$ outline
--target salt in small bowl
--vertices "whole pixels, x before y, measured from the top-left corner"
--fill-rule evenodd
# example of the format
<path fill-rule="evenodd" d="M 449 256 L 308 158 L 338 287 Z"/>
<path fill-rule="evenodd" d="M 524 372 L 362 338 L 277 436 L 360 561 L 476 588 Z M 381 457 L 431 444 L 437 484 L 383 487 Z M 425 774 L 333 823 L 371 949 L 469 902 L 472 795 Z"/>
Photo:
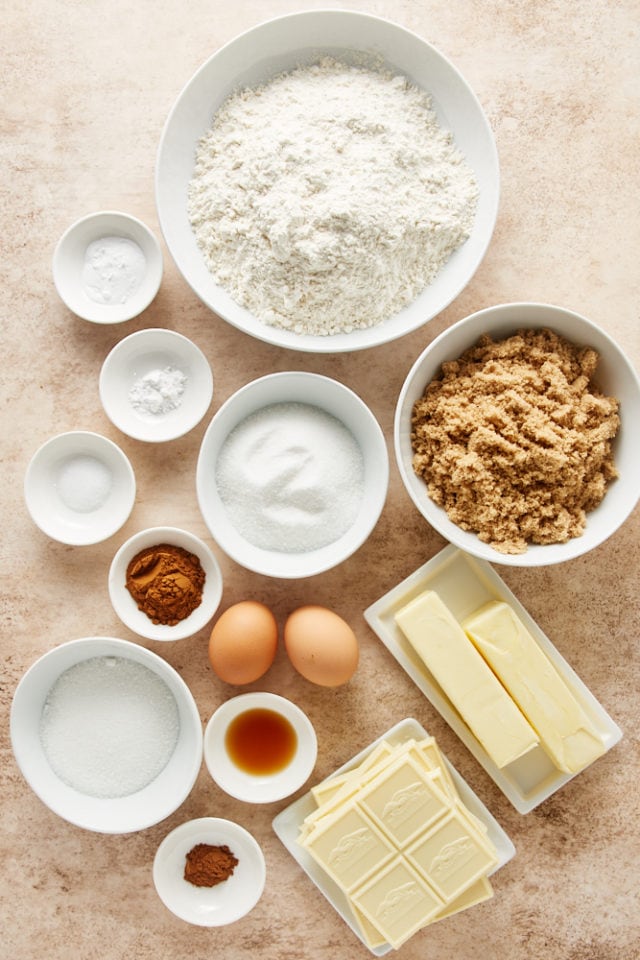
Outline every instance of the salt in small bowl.
<path fill-rule="evenodd" d="M 183 436 L 199 423 L 209 407 L 213 394 L 213 377 L 210 365 L 203 352 L 188 338 L 172 330 L 160 328 L 152 328 L 138 331 L 121 340 L 108 354 L 102 366 L 99 381 L 99 393 L 104 410 L 113 424 L 125 434 L 135 439 L 148 442 L 164 442 Z M 174 396 L 162 396 L 162 387 L 154 389 L 148 381 L 159 383 L 158 374 L 177 376 L 182 393 L 176 391 Z M 145 389 L 145 384 L 151 400 L 157 408 L 136 401 L 136 390 Z"/>
<path fill-rule="evenodd" d="M 158 292 L 163 274 L 163 262 L 161 248 L 154 234 L 142 221 L 128 214 L 116 211 L 102 211 L 85 216 L 70 226 L 61 237 L 55 249 L 52 262 L 54 284 L 59 295 L 68 308 L 82 319 L 99 324 L 121 323 L 137 316 L 147 308 Z M 100 265 L 95 267 L 97 257 L 102 259 Z"/>
<path fill-rule="evenodd" d="M 218 927 L 235 922 L 252 910 L 262 896 L 266 878 L 265 858 L 257 841 L 248 831 L 238 824 L 221 818 L 205 817 L 183 823 L 166 836 L 158 848 L 153 862 L 153 880 L 158 895 L 167 908 L 179 918 L 189 923 L 204 927 Z M 198 844 L 228 847 L 238 861 L 231 876 L 211 887 L 194 885 L 184 878 L 186 855 Z"/>
<path fill-rule="evenodd" d="M 24 484 L 25 501 L 31 518 L 46 535 L 62 543 L 73 545 L 95 544 L 108 538 L 117 532 L 127 520 L 134 505 L 136 490 L 135 475 L 129 459 L 113 441 L 96 433 L 87 431 L 70 431 L 51 438 L 36 451 L 27 468 Z"/>
<path fill-rule="evenodd" d="M 213 552 L 203 540 L 188 531 L 173 527 L 154 527 L 145 529 L 129 538 L 119 549 L 112 560 L 108 577 L 109 596 L 115 612 L 127 627 L 143 638 L 160 641 L 174 641 L 192 636 L 205 627 L 214 615 L 221 601 L 223 585 L 221 569 Z M 129 563 L 137 553 L 146 548 L 165 543 L 174 545 L 198 556 L 205 575 L 202 602 L 185 619 L 174 625 L 154 624 L 144 611 L 140 610 L 126 586 L 126 573 Z"/>
<path fill-rule="evenodd" d="M 317 759 L 317 737 L 311 721 L 301 709 L 291 701 L 276 694 L 265 692 L 250 692 L 235 697 L 225 702 L 214 712 L 206 726 L 204 738 L 204 753 L 205 763 L 212 778 L 222 790 L 236 799 L 249 803 L 266 803 L 278 801 L 296 792 L 310 777 Z M 295 745 L 292 758 L 284 767 L 271 773 L 255 773 L 246 771 L 236 764 L 230 754 L 226 738 L 230 724 L 242 714 L 255 709 L 275 712 L 291 725 L 295 734 Z"/>

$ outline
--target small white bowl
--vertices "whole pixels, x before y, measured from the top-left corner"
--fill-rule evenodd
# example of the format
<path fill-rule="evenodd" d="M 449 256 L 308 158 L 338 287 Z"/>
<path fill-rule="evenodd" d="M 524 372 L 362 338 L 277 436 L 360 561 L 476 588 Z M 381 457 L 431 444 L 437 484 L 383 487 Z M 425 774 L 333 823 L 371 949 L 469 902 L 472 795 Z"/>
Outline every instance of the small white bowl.
<path fill-rule="evenodd" d="M 190 793 L 202 764 L 202 723 L 192 694 L 180 675 L 162 658 L 138 644 L 117 638 L 89 637 L 66 642 L 45 653 L 28 669 L 17 686 L 12 702 L 10 726 L 13 751 L 19 767 L 29 786 L 48 808 L 68 822 L 88 830 L 111 834 L 122 834 L 144 829 L 161 821 L 174 812 Z M 85 661 L 95 657 L 126 658 L 146 667 L 163 680 L 173 695 L 179 713 L 179 731 L 177 743 L 164 769 L 149 783 L 138 791 L 122 797 L 105 798 L 88 795 L 65 783 L 53 770 L 46 756 L 40 734 L 40 724 L 44 706 L 51 688 L 65 671 Z"/>
<path fill-rule="evenodd" d="M 251 911 L 259 900 L 264 889 L 266 874 L 265 858 L 259 845 L 249 832 L 235 822 L 213 817 L 205 817 L 183 823 L 166 836 L 158 848 L 153 862 L 153 878 L 157 893 L 167 908 L 179 918 L 191 924 L 206 927 L 217 927 L 233 923 Z M 238 861 L 230 877 L 212 887 L 198 887 L 184 879 L 186 856 L 194 846 L 201 843 L 219 846 L 227 845 Z"/>
<path fill-rule="evenodd" d="M 250 570 L 268 576 L 284 578 L 301 578 L 318 574 L 334 567 L 349 557 L 363 544 L 377 523 L 386 499 L 389 475 L 388 453 L 383 433 L 375 417 L 363 401 L 345 385 L 327 377 L 306 372 L 295 371 L 271 374 L 248 383 L 233 394 L 218 410 L 204 435 L 197 464 L 196 481 L 199 506 L 206 524 L 217 543 L 235 561 Z M 364 491 L 359 512 L 352 526 L 333 543 L 303 552 L 287 552 L 265 549 L 248 541 L 233 525 L 218 491 L 216 483 L 216 465 L 220 451 L 231 431 L 251 414 L 267 406 L 281 403 L 299 403 L 317 407 L 341 421 L 351 432 L 360 447 L 364 462 Z"/>
<path fill-rule="evenodd" d="M 275 802 L 291 795 L 305 783 L 313 771 L 317 757 L 317 740 L 315 731 L 309 719 L 299 707 L 287 699 L 275 694 L 263 692 L 252 692 L 237 696 L 223 703 L 212 715 L 206 727 L 204 737 L 204 751 L 205 763 L 212 778 L 222 790 L 234 798 L 249 803 L 264 803 Z M 252 774 L 238 767 L 230 757 L 225 741 L 229 725 L 241 714 L 254 709 L 264 709 L 278 713 L 292 725 L 297 739 L 294 755 L 288 765 L 276 772 L 269 774 Z"/>
<path fill-rule="evenodd" d="M 109 538 L 121 528 L 128 518 L 134 505 L 136 490 L 135 475 L 130 462 L 122 450 L 110 440 L 94 432 L 71 431 L 51 438 L 36 451 L 27 468 L 24 484 L 24 492 L 27 508 L 34 522 L 49 537 L 65 544 L 78 545 L 94 544 Z"/>
<path fill-rule="evenodd" d="M 221 600 L 223 584 L 221 570 L 213 552 L 200 538 L 189 532 L 175 527 L 152 527 L 131 536 L 119 549 L 112 560 L 108 577 L 108 586 L 111 602 L 116 613 L 127 627 L 144 638 L 161 641 L 173 641 L 192 636 L 207 625 L 215 613 Z M 202 602 L 185 619 L 174 625 L 154 624 L 147 614 L 140 610 L 126 586 L 126 573 L 129 563 L 137 553 L 146 548 L 165 543 L 180 547 L 198 556 L 205 575 Z"/>
<path fill-rule="evenodd" d="M 487 308 L 463 319 L 438 336 L 415 361 L 404 382 L 396 407 L 394 431 L 396 460 L 406 489 L 418 510 L 441 535 L 464 551 L 492 563 L 518 567 L 533 567 L 560 563 L 586 553 L 606 540 L 624 521 L 634 508 L 640 495 L 640 458 L 635 427 L 640 420 L 640 382 L 626 355 L 604 330 L 582 316 L 560 307 L 537 303 L 510 303 Z M 521 554 L 504 554 L 478 539 L 475 533 L 465 531 L 449 519 L 444 509 L 436 505 L 428 495 L 425 482 L 415 474 L 412 467 L 411 416 L 414 404 L 423 394 L 427 384 L 440 374 L 442 362 L 456 359 L 485 333 L 495 340 L 504 339 L 521 328 L 549 328 L 575 344 L 593 347 L 600 356 L 594 379 L 601 392 L 619 399 L 621 424 L 613 445 L 614 458 L 619 474 L 609 485 L 601 503 L 587 515 L 584 533 L 563 543 L 531 545 Z"/>
<path fill-rule="evenodd" d="M 162 279 L 163 267 L 161 248 L 155 236 L 142 221 L 125 213 L 114 211 L 101 211 L 83 217 L 68 228 L 57 244 L 53 258 L 53 278 L 58 294 L 70 310 L 83 319 L 100 324 L 120 323 L 136 317 L 146 309 L 156 296 Z M 106 238 L 117 238 L 140 259 L 140 250 L 144 259 L 144 265 L 131 272 L 131 277 L 138 283 L 129 295 L 116 295 L 109 301 L 101 293 L 98 301 L 88 292 L 91 279 L 87 272 L 86 262 L 89 246 Z M 104 290 L 108 290 L 108 281 L 117 269 L 122 276 L 123 267 L 118 265 L 112 257 L 108 256 L 101 269 L 106 278 Z"/>
<path fill-rule="evenodd" d="M 417 329 L 439 313 L 464 289 L 483 259 L 493 232 L 499 203 L 499 163 L 492 130 L 475 94 L 454 65 L 428 42 L 403 27 L 380 17 L 348 10 L 309 10 L 278 17 L 257 25 L 217 50 L 195 73 L 182 90 L 166 121 L 157 155 L 155 185 L 159 221 L 170 255 L 193 290 L 214 313 L 255 338 L 294 350 L 322 353 L 354 351 L 386 343 Z M 435 279 L 410 305 L 376 326 L 328 336 L 300 334 L 266 324 L 236 302 L 215 281 L 205 263 L 188 218 L 186 189 L 194 174 L 194 161 L 197 143 L 211 127 L 213 117 L 227 97 L 239 89 L 261 85 L 277 75 L 313 61 L 326 54 L 351 63 L 383 62 L 391 71 L 404 76 L 430 94 L 440 124 L 450 132 L 475 173 L 479 187 L 478 209 L 470 237 L 452 256 Z"/>
<path fill-rule="evenodd" d="M 183 436 L 199 423 L 209 407 L 213 394 L 213 378 L 210 364 L 200 349 L 186 337 L 169 329 L 153 328 L 138 331 L 123 339 L 113 348 L 104 361 L 99 378 L 100 397 L 105 412 L 114 425 L 127 435 L 138 440 L 150 442 L 164 442 Z M 141 379 L 169 368 L 184 374 L 183 394 L 166 403 L 164 413 L 162 409 L 162 398 L 156 391 L 155 396 L 161 406 L 159 412 L 153 412 L 130 399 L 130 393 Z"/>

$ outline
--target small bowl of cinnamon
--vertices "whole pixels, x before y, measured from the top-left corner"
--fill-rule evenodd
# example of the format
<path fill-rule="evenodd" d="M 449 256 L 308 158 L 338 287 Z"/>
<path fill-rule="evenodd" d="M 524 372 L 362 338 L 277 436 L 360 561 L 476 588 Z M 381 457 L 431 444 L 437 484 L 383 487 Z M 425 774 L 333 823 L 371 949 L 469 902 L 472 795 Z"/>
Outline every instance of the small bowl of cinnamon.
<path fill-rule="evenodd" d="M 108 581 L 109 593 L 113 608 L 124 624 L 137 634 L 147 639 L 165 641 L 177 640 L 192 636 L 207 625 L 216 612 L 222 596 L 222 574 L 216 558 L 209 546 L 193 533 L 174 527 L 152 527 L 135 534 L 122 545 L 115 555 L 110 568 Z"/>
<path fill-rule="evenodd" d="M 183 823 L 166 836 L 156 852 L 153 867 L 153 878 L 157 893 L 165 906 L 181 919 L 189 923 L 205 927 L 215 927 L 229 924 L 246 915 L 258 902 L 263 892 L 266 875 L 265 859 L 260 846 L 251 834 L 238 824 L 225 819 L 205 817 Z"/>

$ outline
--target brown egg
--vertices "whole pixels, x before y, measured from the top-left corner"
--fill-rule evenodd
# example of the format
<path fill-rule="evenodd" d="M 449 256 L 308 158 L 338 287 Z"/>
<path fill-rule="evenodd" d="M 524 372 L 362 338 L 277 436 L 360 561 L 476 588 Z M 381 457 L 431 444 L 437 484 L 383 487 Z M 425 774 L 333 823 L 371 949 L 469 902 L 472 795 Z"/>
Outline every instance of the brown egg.
<path fill-rule="evenodd" d="M 297 609 L 288 616 L 284 629 L 284 641 L 287 652 L 293 666 L 301 675 L 311 682 L 322 686 L 335 687 L 345 683 L 351 678 L 357 668 L 359 653 L 357 639 L 351 627 L 336 613 L 322 606 L 308 605 Z"/>
<path fill-rule="evenodd" d="M 241 601 L 225 610 L 215 623 L 210 636 L 208 653 L 211 666 L 219 678 L 228 683 L 236 685 L 248 684 L 258 679 L 269 669 L 276 655 L 278 635 L 277 623 L 271 610 L 262 603 L 255 601 Z"/>

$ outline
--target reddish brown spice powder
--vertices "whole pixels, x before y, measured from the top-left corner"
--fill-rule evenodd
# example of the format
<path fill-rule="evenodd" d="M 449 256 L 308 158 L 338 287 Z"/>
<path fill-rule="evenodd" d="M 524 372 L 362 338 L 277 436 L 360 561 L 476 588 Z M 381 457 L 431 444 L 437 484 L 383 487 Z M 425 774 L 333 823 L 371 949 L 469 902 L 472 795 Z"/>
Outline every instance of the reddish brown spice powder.
<path fill-rule="evenodd" d="M 227 845 L 212 845 L 204 843 L 198 843 L 186 855 L 184 874 L 184 879 L 195 886 L 204 887 L 212 887 L 228 879 L 233 873 L 238 860 Z"/>
<path fill-rule="evenodd" d="M 205 579 L 205 573 L 197 556 L 178 546 L 164 543 L 145 548 L 133 557 L 126 570 L 126 586 L 140 610 L 144 612 L 153 623 L 172 626 L 187 618 L 201 602 Z"/>

